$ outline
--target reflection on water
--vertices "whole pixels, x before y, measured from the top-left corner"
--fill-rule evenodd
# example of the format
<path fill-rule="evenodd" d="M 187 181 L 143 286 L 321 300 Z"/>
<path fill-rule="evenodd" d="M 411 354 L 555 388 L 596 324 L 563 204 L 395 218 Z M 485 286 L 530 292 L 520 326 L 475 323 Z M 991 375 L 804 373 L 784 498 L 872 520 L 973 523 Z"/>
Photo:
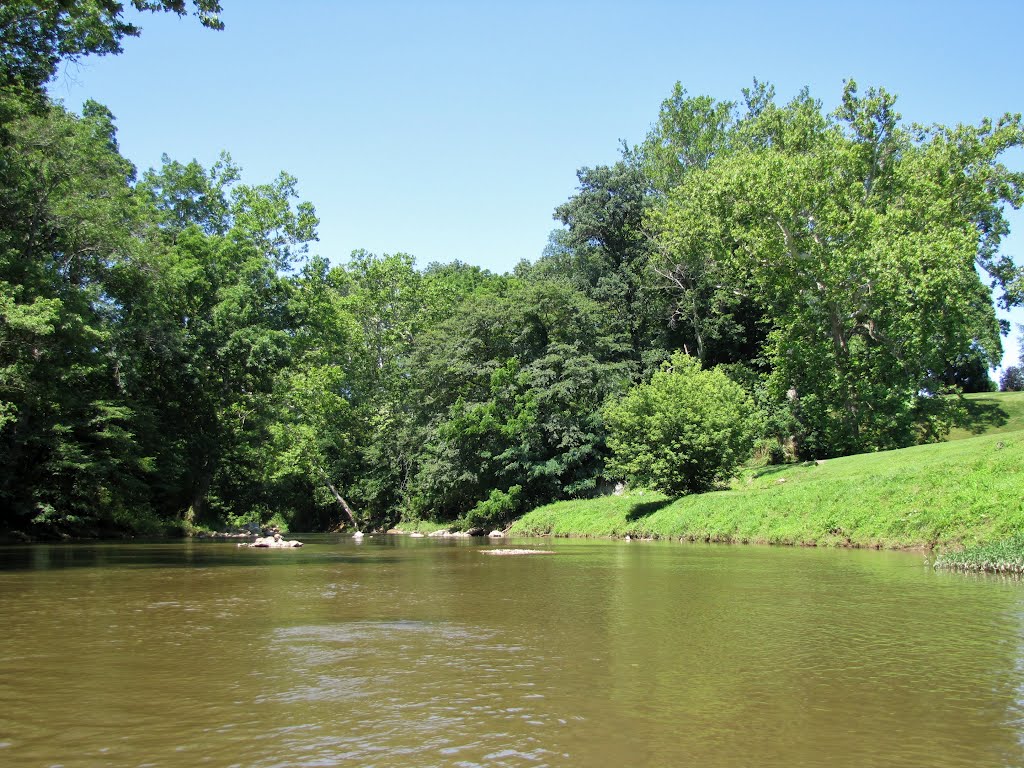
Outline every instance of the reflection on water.
<path fill-rule="evenodd" d="M 7 620 L 0 636 L 0 762 L 4 765 L 428 766 L 639 765 L 664 766 L 1012 766 L 1024 764 L 1021 691 L 1024 687 L 1020 582 L 934 572 L 913 554 L 648 543 L 545 541 L 557 554 L 542 558 L 483 558 L 487 542 L 372 537 L 361 544 L 321 535 L 300 550 L 239 550 L 232 542 L 134 543 L 22 547 L 0 550 L 0 592 Z"/>

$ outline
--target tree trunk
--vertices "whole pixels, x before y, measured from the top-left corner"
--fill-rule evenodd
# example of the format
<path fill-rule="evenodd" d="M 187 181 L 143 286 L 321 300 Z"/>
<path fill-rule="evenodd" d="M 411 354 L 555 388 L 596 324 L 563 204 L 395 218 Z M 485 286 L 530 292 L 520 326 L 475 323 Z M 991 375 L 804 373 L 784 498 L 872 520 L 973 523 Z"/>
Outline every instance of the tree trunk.
<path fill-rule="evenodd" d="M 353 511 L 347 502 L 330 480 L 326 473 L 322 469 L 320 470 L 326 485 L 345 513 L 352 525 L 358 530 L 359 526 L 357 522 Z"/>
<path fill-rule="evenodd" d="M 183 514 L 182 519 L 189 523 L 193 523 L 196 519 L 200 519 L 204 510 L 206 498 L 212 483 L 212 472 L 204 468 L 201 474 L 198 482 L 194 489 L 190 506 Z"/>

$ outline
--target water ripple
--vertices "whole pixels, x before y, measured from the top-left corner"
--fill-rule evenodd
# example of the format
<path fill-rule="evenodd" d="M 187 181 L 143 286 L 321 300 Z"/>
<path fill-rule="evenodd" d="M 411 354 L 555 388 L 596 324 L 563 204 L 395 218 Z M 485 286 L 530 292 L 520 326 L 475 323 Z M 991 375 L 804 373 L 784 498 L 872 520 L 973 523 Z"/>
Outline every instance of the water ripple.
<path fill-rule="evenodd" d="M 270 654 L 281 661 L 277 672 L 268 673 L 264 682 L 275 691 L 256 697 L 254 704 L 281 707 L 283 716 L 307 722 L 311 727 L 280 726 L 271 737 L 291 755 L 288 765 L 314 766 L 349 763 L 364 765 L 427 765 L 439 763 L 469 766 L 544 765 L 549 753 L 542 745 L 544 728 L 564 727 L 567 721 L 546 708 L 547 698 L 538 688 L 541 669 L 522 644 L 503 639 L 494 631 L 447 622 L 401 621 L 355 621 L 281 628 L 274 633 Z M 538 736 L 523 736 L 523 726 L 536 729 Z M 271 758 L 259 765 L 284 765 Z"/>

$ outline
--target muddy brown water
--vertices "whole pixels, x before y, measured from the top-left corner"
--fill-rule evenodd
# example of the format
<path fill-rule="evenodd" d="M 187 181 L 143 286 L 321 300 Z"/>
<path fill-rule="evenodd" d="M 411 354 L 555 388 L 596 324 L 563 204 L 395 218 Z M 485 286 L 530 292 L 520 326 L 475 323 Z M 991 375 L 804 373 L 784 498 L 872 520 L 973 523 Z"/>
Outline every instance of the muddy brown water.
<path fill-rule="evenodd" d="M 510 543 L 375 536 L 358 543 L 334 536 L 306 536 L 302 550 L 240 550 L 231 542 L 111 543 L 0 548 L 0 766 L 584 766 L 1024 766 L 1024 583 L 1012 580 L 932 571 L 921 554 L 637 542 L 514 539 L 513 546 L 555 551 L 531 557 L 483 557 L 482 550 Z"/>

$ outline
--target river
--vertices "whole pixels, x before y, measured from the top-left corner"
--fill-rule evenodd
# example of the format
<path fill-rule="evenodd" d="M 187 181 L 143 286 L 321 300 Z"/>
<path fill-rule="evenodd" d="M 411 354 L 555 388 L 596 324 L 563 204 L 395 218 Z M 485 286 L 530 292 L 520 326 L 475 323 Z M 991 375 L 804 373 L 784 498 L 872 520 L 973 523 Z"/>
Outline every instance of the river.
<path fill-rule="evenodd" d="M 1024 766 L 1024 584 L 1015 580 L 932 571 L 919 553 L 575 540 L 473 541 L 374 536 L 362 541 L 318 534 L 299 550 L 253 550 L 218 541 L 38 545 L 0 548 L 0 764 L 7 766 L 724 766 Z M 553 554 L 494 557 L 487 550 L 507 546 L 549 549 Z"/>

